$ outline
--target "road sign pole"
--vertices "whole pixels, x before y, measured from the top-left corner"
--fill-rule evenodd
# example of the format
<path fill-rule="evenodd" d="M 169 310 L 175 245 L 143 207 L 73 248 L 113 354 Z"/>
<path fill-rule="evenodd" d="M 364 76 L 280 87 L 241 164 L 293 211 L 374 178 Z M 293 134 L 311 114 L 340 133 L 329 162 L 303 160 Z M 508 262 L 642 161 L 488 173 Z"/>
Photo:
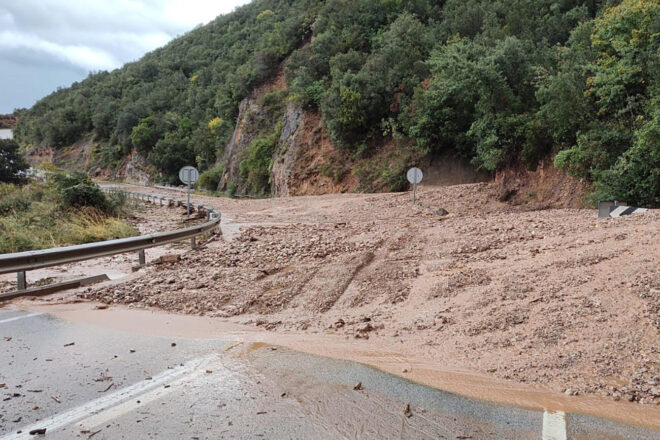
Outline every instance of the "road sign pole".
<path fill-rule="evenodd" d="M 199 173 L 195 167 L 189 166 L 185 166 L 179 170 L 179 178 L 181 182 L 187 185 L 187 204 L 186 202 L 187 219 L 190 219 L 190 210 L 191 212 L 190 203 L 190 199 L 191 185 L 196 183 L 199 178 Z"/>
<path fill-rule="evenodd" d="M 191 218 L 190 217 L 190 192 L 191 188 L 190 183 L 188 183 L 187 188 L 187 219 Z"/>
<path fill-rule="evenodd" d="M 413 204 L 416 200 L 416 188 L 417 184 L 415 182 L 413 185 Z"/>

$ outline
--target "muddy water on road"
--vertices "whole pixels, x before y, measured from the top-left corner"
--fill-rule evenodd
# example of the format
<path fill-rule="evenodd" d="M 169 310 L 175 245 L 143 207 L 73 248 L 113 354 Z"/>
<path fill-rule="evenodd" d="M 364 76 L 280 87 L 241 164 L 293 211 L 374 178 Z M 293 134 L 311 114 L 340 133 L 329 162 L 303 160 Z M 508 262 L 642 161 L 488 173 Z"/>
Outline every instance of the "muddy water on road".
<path fill-rule="evenodd" d="M 568 396 L 509 382 L 499 380 L 469 371 L 446 370 L 440 365 L 393 351 L 392 347 L 378 341 L 355 341 L 332 335 L 320 335 L 273 333 L 234 323 L 222 319 L 170 314 L 159 311 L 130 309 L 125 307 L 115 306 L 103 310 L 95 308 L 97 304 L 85 303 L 49 305 L 37 304 L 25 300 L 13 303 L 12 307 L 32 311 L 46 312 L 65 320 L 124 331 L 159 336 L 198 339 L 219 339 L 235 341 L 235 345 L 252 344 L 251 349 L 258 349 L 264 344 L 277 345 L 315 355 L 362 363 L 391 374 L 397 375 L 422 384 L 468 397 L 538 411 L 548 410 L 591 415 L 627 424 L 660 430 L 660 409 L 626 402 L 615 402 L 606 398 L 573 396 Z"/>

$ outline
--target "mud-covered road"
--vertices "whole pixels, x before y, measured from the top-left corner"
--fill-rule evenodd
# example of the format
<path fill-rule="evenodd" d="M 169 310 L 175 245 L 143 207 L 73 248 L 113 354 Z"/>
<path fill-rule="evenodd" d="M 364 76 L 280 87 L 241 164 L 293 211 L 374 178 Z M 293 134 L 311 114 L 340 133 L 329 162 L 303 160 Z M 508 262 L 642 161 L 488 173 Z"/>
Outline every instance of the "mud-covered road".
<path fill-rule="evenodd" d="M 116 315 L 113 325 L 94 325 L 61 319 L 45 313 L 0 309 L 0 396 L 0 439 L 42 438 L 62 439 L 81 438 L 113 439 L 158 438 L 226 439 L 269 438 L 377 439 L 388 438 L 415 439 L 556 439 L 577 438 L 646 440 L 658 438 L 658 432 L 622 425 L 592 417 L 550 412 L 532 411 L 490 404 L 422 386 L 362 365 L 303 354 L 268 344 L 239 342 L 214 338 L 207 334 L 205 338 L 175 337 L 177 325 L 166 315 L 158 315 L 162 328 L 127 332 L 122 330 L 122 314 Z"/>
<path fill-rule="evenodd" d="M 120 304 L 139 310 L 159 309 L 190 315 L 201 315 L 224 323 L 243 324 L 259 333 L 292 338 L 287 346 L 309 352 L 368 363 L 400 376 L 440 388 L 490 400 L 537 407 L 535 399 L 508 398 L 507 388 L 552 395 L 553 407 L 649 425 L 660 419 L 660 212 L 617 219 L 598 219 L 595 210 L 562 209 L 502 203 L 492 184 L 479 184 L 422 189 L 414 206 L 407 194 L 336 195 L 256 200 L 239 200 L 194 196 L 196 200 L 222 210 L 224 239 L 213 240 L 194 252 L 184 251 L 180 261 L 150 266 L 126 279 L 22 304 L 34 305 L 93 300 L 112 306 Z M 454 373 L 477 379 L 478 386 L 455 380 Z M 313 343 L 302 343 L 300 338 L 309 338 Z M 499 385 L 489 392 L 493 380 Z"/>
<path fill-rule="evenodd" d="M 420 190 L 419 203 L 413 205 L 408 194 L 335 195 L 258 200 L 196 197 L 224 212 L 223 227 L 234 239 L 217 241 L 171 265 L 151 267 L 134 283 L 86 291 L 80 298 L 224 318 L 270 330 L 335 335 L 361 340 L 365 347 L 375 344 L 393 344 L 409 355 L 442 362 L 446 368 L 467 369 L 511 381 L 545 387 L 569 395 L 588 394 L 660 407 L 660 210 L 618 219 L 599 219 L 593 209 L 556 209 L 527 205 L 514 206 L 499 201 L 496 189 L 489 183 Z"/>

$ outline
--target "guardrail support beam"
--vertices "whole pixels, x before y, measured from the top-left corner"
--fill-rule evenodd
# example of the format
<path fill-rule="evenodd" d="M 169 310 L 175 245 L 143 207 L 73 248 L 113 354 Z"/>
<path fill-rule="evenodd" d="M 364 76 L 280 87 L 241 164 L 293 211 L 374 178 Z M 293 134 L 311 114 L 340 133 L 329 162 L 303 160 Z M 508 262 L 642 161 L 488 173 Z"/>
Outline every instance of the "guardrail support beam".
<path fill-rule="evenodd" d="M 140 266 L 144 266 L 146 264 L 146 260 L 145 253 L 144 249 L 138 251 L 139 263 Z"/>
<path fill-rule="evenodd" d="M 22 272 L 17 272 L 17 286 L 18 290 L 25 290 L 27 287 L 26 277 L 26 273 L 24 271 Z"/>
<path fill-rule="evenodd" d="M 193 236 L 191 239 L 191 246 L 193 250 L 196 249 L 196 237 Z"/>

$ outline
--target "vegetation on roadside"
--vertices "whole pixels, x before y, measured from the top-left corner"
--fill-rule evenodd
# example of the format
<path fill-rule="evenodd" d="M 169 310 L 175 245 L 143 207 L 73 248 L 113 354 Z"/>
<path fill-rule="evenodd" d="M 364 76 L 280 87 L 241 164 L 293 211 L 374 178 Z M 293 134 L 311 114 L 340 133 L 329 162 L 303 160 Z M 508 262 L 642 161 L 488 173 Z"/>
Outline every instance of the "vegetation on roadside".
<path fill-rule="evenodd" d="M 292 99 L 306 109 L 320 111 L 334 141 L 350 156 L 380 149 L 388 138 L 411 140 L 421 154 L 451 154 L 470 160 L 475 167 L 491 172 L 519 162 L 534 170 L 540 159 L 556 154 L 555 164 L 574 176 L 592 181 L 603 196 L 645 205 L 660 206 L 660 25 L 660 3 L 656 0 L 383 0 L 257 0 L 194 30 L 119 70 L 99 73 L 43 99 L 21 117 L 14 134 L 22 145 L 48 144 L 60 148 L 85 137 L 95 136 L 108 160 L 119 160 L 134 148 L 146 156 L 166 180 L 174 181 L 180 165 L 196 162 L 203 172 L 214 167 L 232 133 L 240 101 L 277 70 L 287 56 L 286 77 Z M 250 176 L 254 192 L 264 191 L 271 142 L 256 143 L 241 175 Z M 366 179 L 381 174 L 359 170 Z"/>
<path fill-rule="evenodd" d="M 55 173 L 50 175 L 46 183 L 32 182 L 22 186 L 0 182 L 0 253 L 8 253 L 99 241 L 137 235 L 137 231 L 123 219 L 126 215 L 125 198 L 119 194 L 107 195 L 85 175 L 77 174 L 69 176 Z"/>
<path fill-rule="evenodd" d="M 10 183 L 19 184 L 26 181 L 24 173 L 28 170 L 29 165 L 24 157 L 20 152 L 18 143 L 16 141 L 9 139 L 0 139 L 0 183 Z"/>

